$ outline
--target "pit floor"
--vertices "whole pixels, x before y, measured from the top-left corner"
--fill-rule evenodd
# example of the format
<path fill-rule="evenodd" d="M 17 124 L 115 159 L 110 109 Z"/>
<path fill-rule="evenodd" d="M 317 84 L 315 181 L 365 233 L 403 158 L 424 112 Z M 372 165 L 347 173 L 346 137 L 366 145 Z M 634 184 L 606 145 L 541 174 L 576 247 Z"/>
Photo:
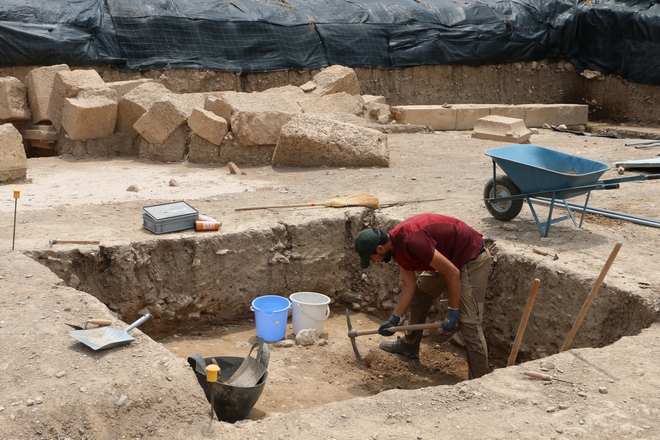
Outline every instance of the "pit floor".
<path fill-rule="evenodd" d="M 464 350 L 449 342 L 435 343 L 424 337 L 418 361 L 403 356 L 387 353 L 378 348 L 379 342 L 387 339 L 394 340 L 396 336 L 388 338 L 377 335 L 365 335 L 356 337 L 356 343 L 363 362 L 358 363 L 350 341 L 345 313 L 336 310 L 324 323 L 321 338 L 328 341 L 325 345 L 317 343 L 311 346 L 292 345 L 286 346 L 280 342 L 269 343 L 270 357 L 267 382 L 262 395 L 250 413 L 249 419 L 254 420 L 264 419 L 278 413 L 288 413 L 295 410 L 310 408 L 328 403 L 373 395 L 389 389 L 415 389 L 437 385 L 452 385 L 467 379 L 467 367 Z M 251 322 L 239 326 L 216 328 L 193 335 L 178 335 L 159 341 L 169 350 L 184 359 L 196 353 L 203 357 L 220 356 L 247 356 L 252 345 L 249 341 L 257 335 L 255 323 Z M 351 313 L 351 323 L 354 330 L 376 329 L 383 321 L 363 313 Z M 295 341 L 290 315 L 284 340 Z M 251 356 L 256 357 L 256 348 Z"/>

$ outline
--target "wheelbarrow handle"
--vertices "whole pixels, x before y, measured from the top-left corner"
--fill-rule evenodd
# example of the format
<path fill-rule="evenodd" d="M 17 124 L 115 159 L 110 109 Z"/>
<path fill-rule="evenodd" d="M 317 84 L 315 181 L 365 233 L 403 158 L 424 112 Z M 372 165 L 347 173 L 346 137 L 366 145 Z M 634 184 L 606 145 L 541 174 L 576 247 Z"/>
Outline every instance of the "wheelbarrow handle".
<path fill-rule="evenodd" d="M 618 183 L 609 183 L 611 184 L 607 184 L 603 185 L 602 189 L 607 190 L 616 189 L 620 188 L 620 184 Z"/>

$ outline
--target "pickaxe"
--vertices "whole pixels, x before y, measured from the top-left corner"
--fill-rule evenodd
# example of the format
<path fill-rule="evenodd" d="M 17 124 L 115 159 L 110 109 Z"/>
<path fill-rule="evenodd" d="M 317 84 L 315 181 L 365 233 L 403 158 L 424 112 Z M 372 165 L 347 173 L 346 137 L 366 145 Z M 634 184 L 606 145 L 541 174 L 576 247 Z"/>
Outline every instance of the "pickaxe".
<path fill-rule="evenodd" d="M 358 363 L 360 363 L 362 359 L 356 346 L 355 338 L 358 336 L 376 334 L 378 333 L 378 328 L 366 330 L 353 330 L 350 319 L 349 310 L 346 308 L 346 314 L 348 330 L 348 337 L 350 338 L 354 352 L 356 356 Z M 397 326 L 388 328 L 391 332 L 409 331 L 440 328 L 442 326 L 442 322 L 435 322 L 437 323 L 432 323 L 408 325 Z M 446 334 L 448 337 L 452 336 L 454 332 Z"/>
<path fill-rule="evenodd" d="M 56 238 L 49 240 L 50 247 L 54 244 L 98 244 L 101 242 L 97 240 L 59 240 Z"/>

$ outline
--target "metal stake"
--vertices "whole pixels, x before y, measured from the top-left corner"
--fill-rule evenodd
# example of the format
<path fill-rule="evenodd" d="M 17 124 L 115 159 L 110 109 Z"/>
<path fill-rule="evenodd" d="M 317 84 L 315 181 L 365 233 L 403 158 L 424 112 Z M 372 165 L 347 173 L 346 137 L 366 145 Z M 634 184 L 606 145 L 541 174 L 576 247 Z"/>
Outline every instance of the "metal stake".
<path fill-rule="evenodd" d="M 14 221 L 13 228 L 12 249 L 13 251 L 14 249 L 15 237 L 16 223 L 17 203 L 18 198 L 20 198 L 20 190 L 15 190 L 14 189 L 13 194 L 15 201 Z"/>

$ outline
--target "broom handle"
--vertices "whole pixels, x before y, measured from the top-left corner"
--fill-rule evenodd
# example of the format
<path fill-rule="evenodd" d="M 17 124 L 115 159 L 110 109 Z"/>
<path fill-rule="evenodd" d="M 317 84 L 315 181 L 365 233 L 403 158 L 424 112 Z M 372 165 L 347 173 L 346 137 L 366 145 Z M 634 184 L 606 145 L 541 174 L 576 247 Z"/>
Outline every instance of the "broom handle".
<path fill-rule="evenodd" d="M 324 204 L 316 203 L 308 203 L 306 204 L 284 205 L 261 206 L 244 207 L 240 208 L 235 208 L 235 211 L 254 210 L 262 209 L 281 208 L 307 207 L 314 206 L 325 206 Z"/>

